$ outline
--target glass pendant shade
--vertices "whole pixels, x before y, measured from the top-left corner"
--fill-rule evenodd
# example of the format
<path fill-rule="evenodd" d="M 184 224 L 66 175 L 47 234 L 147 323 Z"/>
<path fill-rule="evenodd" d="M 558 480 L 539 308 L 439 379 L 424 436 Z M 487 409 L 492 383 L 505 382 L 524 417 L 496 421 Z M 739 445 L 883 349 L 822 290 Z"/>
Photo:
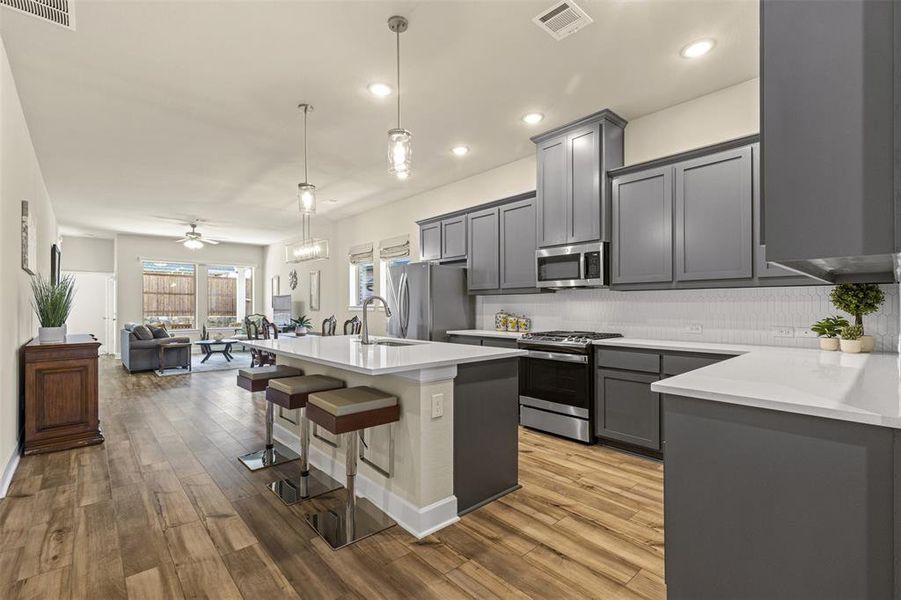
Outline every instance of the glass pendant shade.
<path fill-rule="evenodd" d="M 409 175 L 411 171 L 412 161 L 412 135 L 408 130 L 400 128 L 395 128 L 388 131 L 388 158 L 389 172 L 395 175 L 400 179 L 406 179 Z"/>
<path fill-rule="evenodd" d="M 329 243 L 327 239 L 307 238 L 285 247 L 286 262 L 292 263 L 329 259 Z"/>
<path fill-rule="evenodd" d="M 316 207 L 315 186 L 306 182 L 298 184 L 298 193 L 299 209 L 301 213 L 311 215 L 316 213 Z"/>

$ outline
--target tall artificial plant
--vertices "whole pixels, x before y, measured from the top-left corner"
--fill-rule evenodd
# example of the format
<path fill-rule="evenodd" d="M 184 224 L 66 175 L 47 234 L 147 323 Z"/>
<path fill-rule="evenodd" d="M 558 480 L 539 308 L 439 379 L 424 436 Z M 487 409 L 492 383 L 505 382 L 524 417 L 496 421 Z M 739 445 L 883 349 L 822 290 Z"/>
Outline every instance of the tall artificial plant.
<path fill-rule="evenodd" d="M 41 275 L 36 275 L 30 280 L 33 294 L 32 303 L 33 308 L 40 322 L 41 327 L 61 327 L 65 325 L 73 305 L 75 288 L 74 278 L 69 275 L 62 276 L 57 283 L 52 283 Z"/>
<path fill-rule="evenodd" d="M 853 316 L 855 320 L 855 325 L 863 327 L 862 317 L 877 311 L 885 299 L 885 294 L 876 284 L 855 283 L 838 285 L 831 291 L 830 296 L 832 302 L 835 307 Z"/>

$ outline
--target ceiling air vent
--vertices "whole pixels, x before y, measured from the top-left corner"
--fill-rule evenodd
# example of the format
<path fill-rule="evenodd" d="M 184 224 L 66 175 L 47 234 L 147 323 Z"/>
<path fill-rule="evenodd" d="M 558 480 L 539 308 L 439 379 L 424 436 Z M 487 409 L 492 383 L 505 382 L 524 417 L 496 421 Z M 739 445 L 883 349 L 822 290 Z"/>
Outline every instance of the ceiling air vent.
<path fill-rule="evenodd" d="M 591 18 L 583 10 L 570 0 L 563 0 L 537 16 L 533 18 L 533 22 L 552 36 L 555 40 L 560 40 L 574 33 L 593 22 Z"/>
<path fill-rule="evenodd" d="M 0 0 L 0 6 L 5 6 L 15 10 L 73 30 L 75 29 L 74 17 L 72 4 L 74 0 Z"/>

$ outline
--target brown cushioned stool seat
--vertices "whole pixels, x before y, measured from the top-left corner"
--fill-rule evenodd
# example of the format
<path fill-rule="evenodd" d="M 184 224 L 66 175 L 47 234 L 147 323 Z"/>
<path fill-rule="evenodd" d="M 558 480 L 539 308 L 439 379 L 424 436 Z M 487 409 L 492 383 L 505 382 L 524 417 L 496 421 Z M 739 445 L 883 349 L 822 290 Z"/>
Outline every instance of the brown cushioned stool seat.
<path fill-rule="evenodd" d="M 266 389 L 269 380 L 277 378 L 292 377 L 303 375 L 303 371 L 297 368 L 285 365 L 268 365 L 270 366 L 255 367 L 239 370 L 237 376 L 237 385 L 252 392 L 262 391 Z"/>
<path fill-rule="evenodd" d="M 374 388 L 362 386 L 309 394 L 306 417 L 333 434 L 340 434 L 394 422 L 399 419 L 399 406 L 397 397 Z"/>
<path fill-rule="evenodd" d="M 270 380 L 266 392 L 266 399 L 288 409 L 297 409 L 306 407 L 308 396 L 312 393 L 345 388 L 345 383 L 338 379 L 323 375 L 306 375 L 302 376 L 279 378 Z"/>
<path fill-rule="evenodd" d="M 306 521 L 335 550 L 351 544 L 394 525 L 394 521 L 364 497 L 357 501 L 355 490 L 359 438 L 363 429 L 398 422 L 400 408 L 397 396 L 369 387 L 364 386 L 310 393 L 305 411 L 306 418 L 334 434 L 342 434 L 346 455 L 346 501 L 344 507 L 308 515 Z"/>

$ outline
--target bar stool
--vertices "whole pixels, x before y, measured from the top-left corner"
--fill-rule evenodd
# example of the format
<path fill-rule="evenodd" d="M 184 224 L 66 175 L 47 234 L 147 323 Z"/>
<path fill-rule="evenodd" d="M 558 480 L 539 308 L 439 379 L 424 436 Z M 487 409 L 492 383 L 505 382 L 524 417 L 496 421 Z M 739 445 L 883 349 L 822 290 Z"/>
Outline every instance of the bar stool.
<path fill-rule="evenodd" d="M 399 421 L 399 405 L 396 397 L 383 391 L 363 386 L 310 394 L 305 414 L 309 420 L 336 435 L 341 434 L 346 448 L 346 501 L 343 508 L 308 515 L 306 520 L 317 533 L 335 550 L 353 543 L 395 525 L 394 521 L 364 498 L 358 503 L 355 493 L 355 479 L 357 467 L 358 437 L 364 429 Z"/>
<path fill-rule="evenodd" d="M 266 413 L 266 444 L 264 449 L 237 457 L 246 467 L 252 471 L 295 460 L 300 456 L 281 444 L 276 445 L 273 438 L 274 414 L 274 406 L 272 402 L 267 402 Z M 237 377 L 237 386 L 252 392 L 265 391 L 270 381 L 286 377 L 295 377 L 304 374 L 300 369 L 284 365 L 270 365 L 239 370 Z"/>
<path fill-rule="evenodd" d="M 306 416 L 306 408 L 310 394 L 344 388 L 346 383 L 338 379 L 322 375 L 302 376 L 274 379 L 270 381 L 266 391 L 266 399 L 270 402 L 291 410 L 300 409 L 301 476 L 294 478 L 283 479 L 269 483 L 269 487 L 286 505 L 294 504 L 340 488 L 341 484 L 325 473 L 309 465 L 310 429 L 309 421 Z"/>

